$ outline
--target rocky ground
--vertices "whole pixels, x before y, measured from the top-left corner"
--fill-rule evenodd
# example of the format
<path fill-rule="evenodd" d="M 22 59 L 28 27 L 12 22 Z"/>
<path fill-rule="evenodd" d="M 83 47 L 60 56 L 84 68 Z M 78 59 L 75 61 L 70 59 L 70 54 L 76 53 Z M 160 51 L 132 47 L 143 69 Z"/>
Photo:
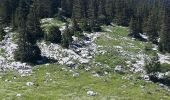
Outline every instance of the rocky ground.
<path fill-rule="evenodd" d="M 145 61 L 147 59 L 149 59 L 149 55 L 147 55 L 143 49 L 146 43 L 133 39 L 127 36 L 124 31 L 122 32 L 118 30 L 126 29 L 123 27 L 113 25 L 111 26 L 103 26 L 104 32 L 84 33 L 84 38 L 78 38 L 73 36 L 73 41 L 71 45 L 70 45 L 68 49 L 62 47 L 58 44 L 49 43 L 44 41 L 38 41 L 37 43 L 40 48 L 43 57 L 51 59 L 56 60 L 54 65 L 58 66 L 62 66 L 61 70 L 64 71 L 62 75 L 60 76 L 61 71 L 57 68 L 57 70 L 51 70 L 51 73 L 47 72 L 51 69 L 44 69 L 46 70 L 41 72 L 37 67 L 38 75 L 35 75 L 34 66 L 31 66 L 25 63 L 18 62 L 14 61 L 13 53 L 17 47 L 14 41 L 14 37 L 17 33 L 13 32 L 9 27 L 5 28 L 7 34 L 2 42 L 0 42 L 0 66 L 2 72 L 9 70 L 14 70 L 20 73 L 21 76 L 27 76 L 33 78 L 26 82 L 24 80 L 24 85 L 29 87 L 38 86 L 39 84 L 37 81 L 41 80 L 44 84 L 46 84 L 53 81 L 56 85 L 60 82 L 66 81 L 73 78 L 80 82 L 86 80 L 92 81 L 98 80 L 98 83 L 94 82 L 95 83 L 86 83 L 88 84 L 92 84 L 93 88 L 84 89 L 87 96 L 98 96 L 102 95 L 102 91 L 97 91 L 94 84 L 98 84 L 101 88 L 101 84 L 104 85 L 105 83 L 100 83 L 102 79 L 102 81 L 106 82 L 108 86 L 113 87 L 111 86 L 117 84 L 117 88 L 121 89 L 128 88 L 128 85 L 123 82 L 129 82 L 129 85 L 135 88 L 135 84 L 140 80 L 136 79 L 136 73 L 142 79 L 149 84 L 152 83 L 149 78 L 144 69 Z M 49 31 L 45 28 L 51 25 L 56 25 L 56 26 L 60 25 L 60 30 L 63 31 L 65 27 L 64 28 L 65 23 L 55 24 L 58 22 L 51 19 L 43 19 L 42 22 L 43 23 L 42 27 L 47 31 Z M 162 54 L 157 52 L 160 60 L 161 64 L 170 64 L 170 56 L 167 54 Z M 157 77 L 160 79 L 170 75 L 170 72 L 163 73 L 157 73 Z M 92 77 L 85 74 L 78 70 L 82 64 L 85 71 L 89 72 Z M 140 84 L 140 90 L 144 91 L 144 94 L 150 90 L 146 88 L 145 84 Z M 158 84 L 162 89 L 162 87 L 168 91 L 170 91 L 168 87 L 163 84 Z M 110 83 L 113 76 L 113 80 L 117 80 L 118 82 L 111 85 Z M 17 97 L 22 97 L 22 93 L 15 93 Z M 153 50 L 157 51 L 157 45 L 153 45 Z M 48 63 L 43 65 L 38 66 L 53 66 Z M 146 35 L 140 34 L 146 39 L 148 39 Z M 64 77 L 63 79 L 59 81 L 59 76 Z M 5 79 L 5 81 L 10 83 L 12 79 L 10 80 Z M 69 79 L 64 80 L 66 78 L 65 76 L 69 77 Z M 71 72 L 71 76 L 66 74 Z M 105 87 L 107 91 L 109 91 L 107 86 Z M 81 87 L 76 81 L 76 83 L 72 83 L 76 84 Z M 111 72 L 110 71 L 116 72 L 116 74 Z M 52 72 L 55 77 L 52 77 Z M 42 61 L 36 61 L 42 63 L 43 59 Z M 62 67 L 66 65 L 68 67 Z M 37 80 L 34 80 L 36 76 Z M 54 78 L 58 76 L 58 79 Z M 124 90 L 121 90 L 121 94 Z M 58 81 L 58 83 L 56 83 L 56 80 Z M 15 78 L 13 81 L 15 82 Z M 54 84 L 50 84 L 53 86 Z"/>
<path fill-rule="evenodd" d="M 14 57 L 13 52 L 14 54 L 15 49 L 17 49 L 17 45 L 14 43 L 13 38 L 15 34 L 16 36 L 16 33 L 15 32 L 11 32 L 11 28 L 7 27 L 6 26 L 5 30 L 7 33 L 7 34 L 4 39 L 4 40 L 0 42 L 1 55 L 0 56 L 0 67 L 1 67 L 0 71 L 4 71 L 2 72 L 9 70 L 13 70 L 19 72 L 20 74 L 26 76 L 24 75 L 28 75 L 32 73 L 32 67 L 25 63 L 18 62 L 14 61 Z"/>

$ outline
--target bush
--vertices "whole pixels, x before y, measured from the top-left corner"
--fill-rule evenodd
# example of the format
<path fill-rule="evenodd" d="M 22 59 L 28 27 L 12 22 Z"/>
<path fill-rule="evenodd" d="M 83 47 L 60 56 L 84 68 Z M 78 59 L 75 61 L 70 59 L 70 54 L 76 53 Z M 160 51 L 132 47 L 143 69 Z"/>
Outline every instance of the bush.
<path fill-rule="evenodd" d="M 153 74 L 160 71 L 161 65 L 159 61 L 159 57 L 158 57 L 157 53 L 153 53 L 153 55 L 149 58 L 151 59 L 146 59 L 145 62 L 145 69 L 148 75 L 149 74 Z"/>
<path fill-rule="evenodd" d="M 72 35 L 70 28 L 69 30 L 68 25 L 66 25 L 66 29 L 64 31 L 62 35 L 62 41 L 61 42 L 63 47 L 68 48 L 71 43 L 72 43 L 73 39 L 72 40 L 73 33 Z"/>
<path fill-rule="evenodd" d="M 60 32 L 59 27 L 53 26 L 51 28 L 50 26 L 49 32 L 45 34 L 45 40 L 48 41 L 52 42 L 53 43 L 61 43 L 61 36 L 62 38 L 61 34 L 61 30 Z"/>

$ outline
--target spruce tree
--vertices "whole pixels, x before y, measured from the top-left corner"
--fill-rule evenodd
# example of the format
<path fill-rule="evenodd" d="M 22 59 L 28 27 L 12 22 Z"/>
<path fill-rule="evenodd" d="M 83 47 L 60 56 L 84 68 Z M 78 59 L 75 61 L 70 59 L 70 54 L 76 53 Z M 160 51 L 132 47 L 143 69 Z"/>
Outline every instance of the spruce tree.
<path fill-rule="evenodd" d="M 74 18 L 74 20 L 81 20 L 83 16 L 83 9 L 82 4 L 82 0 L 73 0 L 73 5 L 72 18 Z"/>
<path fill-rule="evenodd" d="M 30 11 L 27 17 L 27 22 L 26 23 L 27 27 L 27 31 L 31 34 L 32 38 L 32 40 L 29 40 L 33 43 L 35 43 L 37 39 L 39 39 L 43 37 L 43 33 L 40 26 L 40 23 L 38 15 L 36 14 L 36 10 L 35 9 L 37 8 L 35 4 L 33 2 L 32 8 L 31 6 Z"/>
<path fill-rule="evenodd" d="M 2 24 L 0 24 L 0 40 L 1 42 L 4 38 L 4 37 L 6 34 L 4 31 Z"/>
<path fill-rule="evenodd" d="M 13 27 L 20 29 L 18 28 L 22 27 L 22 22 L 26 22 L 27 20 L 27 15 L 29 14 L 30 0 L 20 0 L 19 3 L 19 4 L 16 10 L 15 17 L 13 24 Z"/>
<path fill-rule="evenodd" d="M 9 23 L 11 19 L 11 9 L 9 0 L 5 0 L 1 2 L 2 4 L 1 10 L 3 22 L 3 24 L 9 24 Z"/>
<path fill-rule="evenodd" d="M 141 38 L 139 33 L 140 31 L 139 32 L 139 27 L 138 18 L 134 17 L 132 17 L 129 25 L 130 30 L 130 34 L 129 35 L 135 38 L 140 39 Z"/>
<path fill-rule="evenodd" d="M 170 15 L 168 15 L 168 11 L 167 13 L 166 11 L 163 17 L 161 30 L 160 34 L 159 49 L 161 52 L 170 52 L 170 16 L 169 18 Z"/>
<path fill-rule="evenodd" d="M 105 0 L 99 0 L 98 11 L 98 21 L 101 25 L 104 24 L 108 24 L 106 15 L 105 6 Z"/>
<path fill-rule="evenodd" d="M 24 25 L 18 29 L 20 30 L 17 32 L 19 32 L 17 44 L 18 44 L 18 48 L 17 49 L 14 53 L 14 59 L 17 61 L 32 63 L 34 63 L 38 60 L 39 60 L 41 56 L 40 57 L 41 52 L 37 45 L 36 44 L 32 44 L 30 41 L 31 35 L 30 37 L 30 33 L 26 30 L 26 26 L 25 24 L 21 24 Z M 24 21 L 23 23 L 25 23 Z"/>
<path fill-rule="evenodd" d="M 91 30 L 91 29 L 87 22 L 87 19 L 83 19 L 80 27 L 81 27 L 82 31 L 86 31 L 90 32 Z"/>
<path fill-rule="evenodd" d="M 82 31 L 79 25 L 75 19 L 73 19 L 72 24 L 71 31 L 75 36 L 79 37 L 83 36 Z"/>
<path fill-rule="evenodd" d="M 68 24 L 66 24 L 66 28 L 63 33 L 62 36 L 62 46 L 66 48 L 68 48 L 70 44 L 71 44 L 73 40 L 72 37 L 73 35 L 68 27 Z"/>
<path fill-rule="evenodd" d="M 153 43 L 157 43 L 158 39 L 158 33 L 157 20 L 156 15 L 152 12 L 149 17 L 147 22 L 146 33 L 147 33 L 149 37 L 149 41 L 151 41 Z"/>
<path fill-rule="evenodd" d="M 116 2 L 115 7 L 116 5 L 115 12 L 116 10 L 115 19 L 114 20 L 117 25 L 121 25 L 126 26 L 128 25 L 128 20 L 126 14 L 127 3 L 126 0 L 116 0 L 115 4 Z"/>

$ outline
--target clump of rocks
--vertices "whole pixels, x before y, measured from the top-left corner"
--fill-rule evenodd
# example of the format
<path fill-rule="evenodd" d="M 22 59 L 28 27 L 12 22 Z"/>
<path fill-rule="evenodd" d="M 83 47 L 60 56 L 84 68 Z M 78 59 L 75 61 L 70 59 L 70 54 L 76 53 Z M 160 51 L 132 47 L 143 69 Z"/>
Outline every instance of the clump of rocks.
<path fill-rule="evenodd" d="M 71 45 L 70 45 L 68 49 L 62 47 L 58 44 L 51 43 L 49 44 L 44 41 L 37 43 L 42 53 L 41 55 L 44 57 L 46 57 L 52 59 L 57 60 L 59 64 L 71 66 L 70 67 L 76 68 L 79 64 L 88 64 L 93 57 L 96 53 L 100 53 L 97 48 L 98 48 L 97 44 L 95 44 L 94 40 L 102 35 L 102 33 L 84 33 L 84 38 L 79 39 L 81 38 L 75 37 L 73 35 L 73 41 Z"/>

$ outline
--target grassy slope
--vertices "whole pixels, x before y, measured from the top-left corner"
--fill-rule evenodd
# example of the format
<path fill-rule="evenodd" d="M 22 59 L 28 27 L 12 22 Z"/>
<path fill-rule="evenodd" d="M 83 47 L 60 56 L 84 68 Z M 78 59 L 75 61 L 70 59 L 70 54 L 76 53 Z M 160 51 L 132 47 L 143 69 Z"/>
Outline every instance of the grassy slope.
<path fill-rule="evenodd" d="M 2 99 L 9 100 L 13 99 L 14 100 L 57 100 L 61 99 L 62 100 L 115 100 L 113 99 L 120 100 L 159 100 L 161 99 L 166 100 L 170 100 L 170 93 L 160 88 L 156 85 L 152 83 L 147 83 L 141 80 L 136 79 L 135 75 L 129 80 L 122 79 L 122 76 L 127 76 L 127 74 L 123 74 L 123 75 L 111 72 L 113 73 L 100 77 L 96 77 L 92 76 L 91 72 L 87 72 L 82 70 L 74 70 L 79 71 L 80 75 L 79 77 L 73 77 L 71 72 L 60 69 L 66 66 L 54 65 L 44 65 L 39 67 L 34 68 L 32 76 L 22 77 L 13 72 L 6 73 L 1 75 L 0 82 L 0 98 Z M 123 48 L 130 52 L 137 52 L 144 47 L 144 43 L 138 42 L 140 41 L 135 42 L 129 39 L 123 39 L 123 37 L 127 35 L 129 29 L 120 27 L 110 27 L 111 30 L 115 30 L 112 32 L 108 32 L 110 37 L 115 39 L 107 39 L 104 37 L 99 38 L 96 42 L 100 45 L 107 46 L 103 49 L 109 52 L 101 56 L 100 55 L 96 56 L 94 60 L 103 64 L 106 64 L 112 67 L 119 64 L 123 64 L 127 60 L 121 56 L 114 54 L 114 46 L 121 45 L 127 45 L 127 43 L 131 43 L 136 46 L 133 48 Z M 96 96 L 92 97 L 88 96 L 86 92 L 89 90 L 92 90 L 98 93 Z M 26 82 L 34 82 L 34 85 L 30 87 L 26 86 Z M 15 97 L 18 93 L 22 95 L 21 97 Z M 142 90 L 141 85 L 146 88 Z M 13 78 L 16 77 L 16 79 Z"/>

